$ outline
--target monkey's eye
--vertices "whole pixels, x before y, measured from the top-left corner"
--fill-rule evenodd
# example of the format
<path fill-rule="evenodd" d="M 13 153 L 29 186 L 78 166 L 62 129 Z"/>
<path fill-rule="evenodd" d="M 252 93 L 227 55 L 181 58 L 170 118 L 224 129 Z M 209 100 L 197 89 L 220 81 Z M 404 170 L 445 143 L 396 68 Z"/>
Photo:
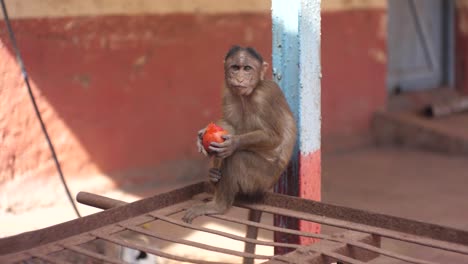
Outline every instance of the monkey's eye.
<path fill-rule="evenodd" d="M 231 68 L 232 69 L 236 71 L 240 70 L 240 66 L 236 65 L 232 65 Z"/>
<path fill-rule="evenodd" d="M 245 71 L 249 71 L 253 69 L 251 66 L 245 66 L 244 69 Z"/>

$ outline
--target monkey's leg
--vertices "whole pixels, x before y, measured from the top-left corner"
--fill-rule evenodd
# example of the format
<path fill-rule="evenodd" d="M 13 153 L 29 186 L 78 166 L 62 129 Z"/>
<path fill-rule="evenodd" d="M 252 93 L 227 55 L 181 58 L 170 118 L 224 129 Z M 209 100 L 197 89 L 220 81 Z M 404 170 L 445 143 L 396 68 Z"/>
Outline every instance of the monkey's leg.
<path fill-rule="evenodd" d="M 203 215 L 222 214 L 229 208 L 221 206 L 220 206 L 213 201 L 204 204 L 196 205 L 188 209 L 184 216 L 183 216 L 182 220 L 187 223 L 192 223 L 193 219 Z"/>
<path fill-rule="evenodd" d="M 249 212 L 248 216 L 248 220 L 251 221 L 258 223 L 260 222 L 262 214 L 262 211 L 254 210 L 250 209 Z M 252 226 L 248 225 L 250 226 L 247 226 L 246 238 L 257 239 L 258 233 L 258 227 Z M 250 253 L 254 254 L 255 253 L 256 245 L 255 243 L 250 243 L 246 242 L 245 245 L 244 252 L 246 253 Z M 243 264 L 253 264 L 254 262 L 254 258 L 250 258 L 244 257 Z"/>
<path fill-rule="evenodd" d="M 182 220 L 190 224 L 196 217 L 204 215 L 218 214 L 222 214 L 226 212 L 232 205 L 234 201 L 236 195 L 238 191 L 237 175 L 232 173 L 239 173 L 239 170 L 232 170 L 232 168 L 240 167 L 237 165 L 236 167 L 233 161 L 237 160 L 236 155 L 232 155 L 229 159 L 225 160 L 224 165 L 222 168 L 223 177 L 220 180 L 215 186 L 215 190 L 214 199 L 210 202 L 199 205 L 194 206 L 187 210 L 187 211 L 183 217 Z"/>

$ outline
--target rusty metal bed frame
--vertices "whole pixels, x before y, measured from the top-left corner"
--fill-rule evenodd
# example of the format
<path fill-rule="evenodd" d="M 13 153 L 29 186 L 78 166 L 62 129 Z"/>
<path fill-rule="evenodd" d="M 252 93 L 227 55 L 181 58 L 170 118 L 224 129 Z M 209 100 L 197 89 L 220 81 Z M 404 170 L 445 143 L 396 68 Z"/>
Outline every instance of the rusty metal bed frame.
<path fill-rule="evenodd" d="M 256 260 L 265 263 L 356 263 L 381 263 L 378 257 L 382 256 L 406 263 L 416 263 L 421 264 L 438 263 L 428 259 L 422 259 L 395 252 L 381 247 L 381 237 L 454 253 L 468 257 L 468 231 L 349 208 L 272 193 L 268 193 L 262 201 L 254 204 L 238 202 L 235 206 L 257 211 L 286 216 L 348 230 L 344 232 L 329 235 L 298 231 L 225 215 L 207 216 L 220 220 L 245 225 L 248 231 L 246 237 L 236 235 L 183 222 L 172 215 L 182 212 L 194 204 L 211 197 L 211 187 L 206 183 L 202 182 L 134 202 L 128 203 L 88 193 L 81 192 L 76 196 L 79 202 L 106 210 L 84 217 L 39 230 L 8 237 L 0 240 L 0 263 L 74 263 L 82 261 L 72 261 L 57 253 L 66 252 L 87 259 L 85 263 L 124 263 L 122 259 L 104 255 L 82 245 L 99 240 L 119 246 L 139 250 L 164 258 L 179 262 L 209 264 L 221 262 L 207 261 L 165 252 L 149 245 L 129 241 L 119 236 L 122 232 L 127 231 L 171 242 L 229 255 L 244 259 L 244 263 L 252 263 Z M 246 247 L 243 252 L 183 239 L 145 228 L 144 224 L 157 220 L 165 222 L 185 228 L 213 234 L 244 242 Z M 257 239 L 258 229 L 262 229 L 316 239 L 318 242 L 306 246 L 266 241 Z M 267 255 L 255 254 L 255 245 L 290 248 L 292 252 L 282 255 Z"/>

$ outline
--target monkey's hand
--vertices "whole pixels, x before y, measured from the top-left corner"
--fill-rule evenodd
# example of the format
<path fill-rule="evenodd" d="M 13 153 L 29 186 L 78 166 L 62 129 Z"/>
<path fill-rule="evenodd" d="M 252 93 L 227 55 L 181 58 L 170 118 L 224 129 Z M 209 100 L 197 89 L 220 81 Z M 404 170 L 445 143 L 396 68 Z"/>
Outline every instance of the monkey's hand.
<path fill-rule="evenodd" d="M 204 147 L 202 143 L 203 136 L 206 131 L 206 128 L 204 128 L 198 131 L 197 142 L 198 151 L 206 156 L 208 156 L 208 154 Z"/>
<path fill-rule="evenodd" d="M 225 141 L 221 143 L 213 142 L 210 145 L 209 150 L 210 148 L 210 153 L 213 153 L 215 157 L 223 159 L 228 157 L 232 155 L 237 149 L 239 145 L 239 139 L 237 136 L 233 135 L 225 135 L 223 136 L 222 136 Z"/>
<path fill-rule="evenodd" d="M 211 168 L 209 171 L 209 178 L 212 183 L 218 183 L 222 176 L 221 171 L 219 168 Z"/>

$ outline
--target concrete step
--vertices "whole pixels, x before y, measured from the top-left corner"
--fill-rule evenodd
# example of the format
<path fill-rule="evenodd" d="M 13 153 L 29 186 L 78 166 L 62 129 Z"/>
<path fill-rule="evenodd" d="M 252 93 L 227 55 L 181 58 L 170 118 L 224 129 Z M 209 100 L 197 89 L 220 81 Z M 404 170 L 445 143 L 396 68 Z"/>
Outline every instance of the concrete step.
<path fill-rule="evenodd" d="M 386 111 L 382 111 L 375 113 L 372 126 L 373 134 L 375 138 L 377 145 L 395 145 L 458 155 L 468 155 L 468 112 L 460 113 L 438 118 L 432 118 L 424 116 L 420 111 L 407 110 L 398 112 Z"/>

